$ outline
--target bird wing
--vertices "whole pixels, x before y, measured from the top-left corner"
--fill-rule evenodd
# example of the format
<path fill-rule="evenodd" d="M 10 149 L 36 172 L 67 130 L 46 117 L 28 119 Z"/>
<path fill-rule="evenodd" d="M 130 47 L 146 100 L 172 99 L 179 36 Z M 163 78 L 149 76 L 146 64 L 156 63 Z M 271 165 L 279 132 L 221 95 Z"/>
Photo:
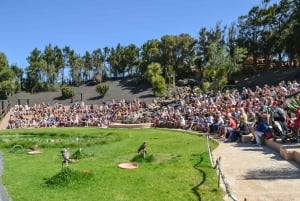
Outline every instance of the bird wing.
<path fill-rule="evenodd" d="M 69 159 L 69 152 L 64 152 L 63 155 L 64 160 L 65 159 Z"/>
<path fill-rule="evenodd" d="M 139 147 L 138 151 L 139 153 L 142 149 L 143 151 L 146 147 L 146 143 L 144 143 Z"/>

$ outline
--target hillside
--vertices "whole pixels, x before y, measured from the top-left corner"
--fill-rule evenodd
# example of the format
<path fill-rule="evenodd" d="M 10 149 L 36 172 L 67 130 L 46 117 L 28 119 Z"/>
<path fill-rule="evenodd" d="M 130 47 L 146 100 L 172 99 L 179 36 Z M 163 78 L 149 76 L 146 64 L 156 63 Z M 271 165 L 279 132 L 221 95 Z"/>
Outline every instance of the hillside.
<path fill-rule="evenodd" d="M 292 67 L 288 68 L 284 68 L 261 70 L 251 75 L 242 75 L 236 76 L 233 78 L 237 81 L 237 86 L 240 90 L 243 86 L 252 88 L 256 86 L 257 85 L 262 87 L 265 84 L 272 85 L 276 85 L 280 82 L 284 80 L 285 81 L 290 81 L 295 80 L 300 81 L 300 68 L 298 67 Z"/>
<path fill-rule="evenodd" d="M 137 85 L 128 81 L 120 80 L 116 80 L 114 81 L 107 81 L 102 83 L 110 86 L 110 87 L 105 97 L 101 98 L 99 96 L 96 92 L 96 86 L 92 86 L 82 85 L 78 87 L 74 87 L 75 95 L 73 102 L 80 101 L 82 96 L 82 100 L 87 104 L 95 104 L 103 102 L 110 101 L 113 99 L 118 100 L 122 99 L 131 100 L 138 98 L 148 101 L 152 100 L 155 97 L 153 97 L 151 89 L 149 85 Z M 23 92 L 18 93 L 13 95 L 8 99 L 12 105 L 18 104 L 18 98 L 21 104 L 26 104 L 28 98 L 29 100 L 29 105 L 32 105 L 36 103 L 42 103 L 42 102 L 51 104 L 56 102 L 61 103 L 67 105 L 72 104 L 71 99 L 62 99 L 62 95 L 60 91 L 56 92 L 43 92 L 34 94 Z"/>
<path fill-rule="evenodd" d="M 76 95 L 73 101 L 81 100 L 81 95 L 86 104 L 95 104 L 106 101 L 111 101 L 112 99 L 119 100 L 121 99 L 132 100 L 136 98 L 139 98 L 147 102 L 152 100 L 154 98 L 150 85 L 138 85 L 134 83 L 128 81 L 122 80 L 116 80 L 114 81 L 108 81 L 103 84 L 109 84 L 110 88 L 104 98 L 100 98 L 96 92 L 95 86 L 89 86 L 83 85 L 79 87 L 74 87 Z M 262 70 L 254 74 L 250 75 L 241 75 L 234 77 L 237 84 L 236 86 L 239 90 L 244 86 L 253 88 L 257 85 L 262 86 L 265 84 L 272 85 L 277 85 L 280 81 L 285 80 L 285 81 L 294 80 L 300 81 L 300 68 L 284 68 L 279 70 L 278 69 Z M 29 104 L 40 103 L 44 102 L 47 103 L 52 103 L 57 102 L 65 104 L 72 104 L 70 99 L 65 100 L 61 99 L 61 92 L 46 92 L 35 94 L 22 92 L 15 94 L 9 98 L 10 103 L 13 105 L 17 104 L 19 98 L 21 104 L 25 104 L 29 98 Z"/>

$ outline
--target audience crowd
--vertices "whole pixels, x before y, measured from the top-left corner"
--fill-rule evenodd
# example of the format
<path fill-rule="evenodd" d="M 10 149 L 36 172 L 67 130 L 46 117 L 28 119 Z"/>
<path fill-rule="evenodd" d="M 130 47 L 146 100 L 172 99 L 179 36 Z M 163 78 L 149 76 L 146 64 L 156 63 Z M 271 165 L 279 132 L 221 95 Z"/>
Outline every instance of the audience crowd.
<path fill-rule="evenodd" d="M 267 123 L 269 123 L 269 112 L 274 103 L 282 103 L 284 108 L 286 96 L 300 91 L 300 84 L 295 80 L 287 82 L 283 81 L 274 86 L 265 85 L 261 87 L 257 85 L 253 90 L 249 87 L 243 87 L 241 91 L 234 89 L 213 94 L 196 93 L 194 89 L 187 87 L 179 88 L 166 98 L 161 98 L 155 99 L 150 103 L 146 103 L 138 99 L 132 101 L 126 100 L 114 100 L 92 105 L 86 105 L 83 101 L 77 102 L 70 106 L 63 105 L 59 103 L 54 103 L 53 105 L 42 103 L 29 107 L 28 105 L 16 105 L 8 121 L 8 129 L 21 128 L 59 127 L 90 126 L 107 127 L 113 123 L 152 123 L 153 127 L 176 128 L 198 131 L 199 132 L 216 133 L 227 141 L 233 140 L 231 135 L 234 130 L 238 140 L 241 135 L 250 133 L 249 126 L 251 127 L 257 120 L 257 116 L 264 117 Z"/>
<path fill-rule="evenodd" d="M 27 105 L 15 105 L 8 121 L 8 129 L 21 128 L 30 128 L 53 127 L 68 127 L 83 126 L 87 127 L 92 126 L 104 127 L 108 127 L 110 123 L 115 122 L 126 123 L 127 118 L 131 117 L 136 119 L 140 118 L 142 111 L 146 108 L 146 104 L 138 99 L 132 101 L 120 100 L 117 101 L 113 100 L 110 102 L 104 102 L 100 104 L 94 105 L 85 105 L 84 101 L 77 102 L 70 106 L 63 105 L 57 102 L 52 105 L 43 103 L 37 104 L 31 107 Z"/>

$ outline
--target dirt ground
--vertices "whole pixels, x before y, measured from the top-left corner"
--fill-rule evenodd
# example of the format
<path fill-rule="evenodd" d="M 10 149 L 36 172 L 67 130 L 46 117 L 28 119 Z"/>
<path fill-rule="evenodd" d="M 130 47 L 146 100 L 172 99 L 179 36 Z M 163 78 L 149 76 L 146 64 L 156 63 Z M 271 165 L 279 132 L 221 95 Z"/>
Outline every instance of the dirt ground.
<path fill-rule="evenodd" d="M 232 193 L 237 199 L 241 201 L 245 200 L 250 201 L 295 201 L 300 200 L 300 164 L 295 162 L 285 160 L 274 150 L 266 146 L 259 147 L 250 143 L 225 143 L 221 140 L 219 145 L 213 152 L 214 160 L 221 156 L 221 166 L 230 189 Z M 226 201 L 233 200 L 225 195 L 224 200 Z M 225 188 L 222 181 L 222 187 Z"/>

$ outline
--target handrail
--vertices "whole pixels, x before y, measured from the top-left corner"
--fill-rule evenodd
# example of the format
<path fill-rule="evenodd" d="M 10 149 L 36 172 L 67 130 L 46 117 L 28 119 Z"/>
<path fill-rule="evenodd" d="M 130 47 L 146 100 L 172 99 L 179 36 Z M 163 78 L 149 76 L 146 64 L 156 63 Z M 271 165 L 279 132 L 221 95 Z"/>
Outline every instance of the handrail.
<path fill-rule="evenodd" d="M 231 190 L 229 185 L 224 174 L 223 169 L 222 171 L 221 157 L 218 157 L 218 158 L 215 163 L 213 157 L 211 150 L 209 142 L 209 134 L 207 134 L 206 137 L 206 141 L 209 154 L 212 168 L 215 169 L 217 168 L 219 173 L 218 178 L 218 186 L 220 186 L 220 177 L 221 177 L 225 187 L 227 195 L 234 201 L 239 201 L 234 195 Z"/>

